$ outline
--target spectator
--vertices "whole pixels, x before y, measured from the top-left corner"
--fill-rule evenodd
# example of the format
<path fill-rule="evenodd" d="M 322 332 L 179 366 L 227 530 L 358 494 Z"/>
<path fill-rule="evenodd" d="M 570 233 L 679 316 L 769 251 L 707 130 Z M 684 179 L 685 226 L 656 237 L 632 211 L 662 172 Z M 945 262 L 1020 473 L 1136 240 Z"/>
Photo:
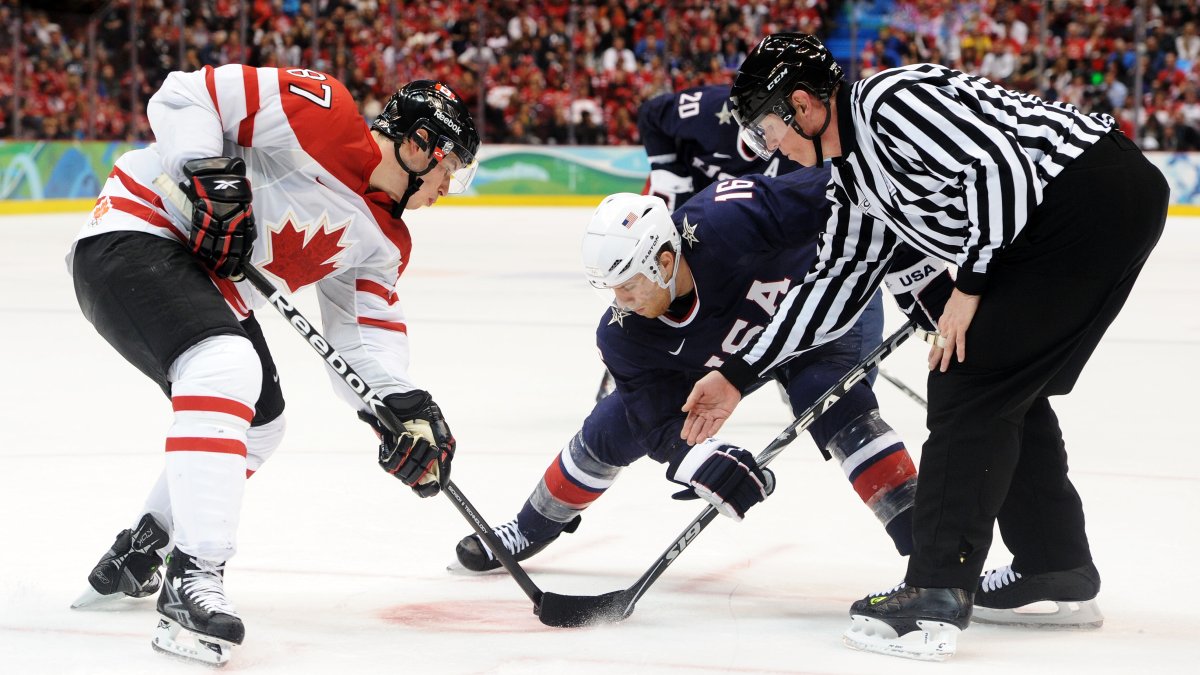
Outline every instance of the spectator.
<path fill-rule="evenodd" d="M 610 72 L 618 68 L 630 73 L 637 71 L 637 61 L 634 52 L 626 47 L 624 38 L 618 35 L 613 38 L 612 45 L 604 51 L 602 58 L 603 71 Z"/>
<path fill-rule="evenodd" d="M 590 110 L 585 109 L 580 112 L 580 122 L 576 125 L 575 134 L 576 143 L 583 145 L 597 145 L 603 143 L 603 130 L 592 120 L 592 114 Z"/>

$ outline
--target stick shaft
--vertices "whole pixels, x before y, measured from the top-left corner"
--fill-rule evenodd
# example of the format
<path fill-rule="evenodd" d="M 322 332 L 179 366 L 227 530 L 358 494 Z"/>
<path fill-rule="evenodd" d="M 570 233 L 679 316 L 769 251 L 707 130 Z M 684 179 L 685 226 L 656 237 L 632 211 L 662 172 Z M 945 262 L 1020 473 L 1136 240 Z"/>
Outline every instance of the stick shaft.
<path fill-rule="evenodd" d="M 247 263 L 243 268 L 246 278 L 322 358 L 325 362 L 371 409 L 373 414 L 395 435 L 403 432 L 403 423 L 369 385 L 304 316 L 286 296 L 257 268 Z M 497 559 L 534 603 L 536 608 L 541 602 L 542 592 L 503 545 L 492 533 L 492 529 L 465 496 L 452 481 L 447 481 L 441 490 L 487 544 Z M 192 206 L 185 194 L 166 174 L 162 174 L 154 182 L 184 215 L 190 214 Z"/>
<path fill-rule="evenodd" d="M 882 368 L 879 368 L 879 376 L 886 380 L 907 395 L 924 408 L 928 409 L 928 404 L 925 398 L 912 389 L 908 387 L 905 383 Z"/>
<path fill-rule="evenodd" d="M 823 394 L 802 414 L 785 429 L 755 458 L 760 467 L 767 465 L 792 441 L 861 380 L 887 356 L 894 352 L 897 348 L 917 331 L 915 321 L 909 321 L 887 338 L 835 384 Z M 692 521 L 646 572 L 628 590 L 628 601 L 622 616 L 629 616 L 638 600 L 678 557 L 715 518 L 717 514 L 716 508 L 709 504 L 697 518 Z"/>

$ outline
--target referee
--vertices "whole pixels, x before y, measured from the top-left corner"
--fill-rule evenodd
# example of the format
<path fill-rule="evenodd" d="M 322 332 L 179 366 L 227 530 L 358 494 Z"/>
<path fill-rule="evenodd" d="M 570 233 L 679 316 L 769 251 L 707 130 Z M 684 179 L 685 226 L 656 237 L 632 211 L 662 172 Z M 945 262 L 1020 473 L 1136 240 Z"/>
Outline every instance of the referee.
<path fill-rule="evenodd" d="M 823 43 L 808 34 L 782 33 L 766 37 L 743 62 L 733 88 L 730 102 L 747 142 L 762 154 L 777 150 L 806 166 L 834 160 L 827 196 L 834 203 L 815 265 L 782 302 L 770 325 L 724 365 L 698 382 L 683 409 L 689 413 L 682 436 L 692 443 L 715 434 L 751 382 L 776 364 L 846 332 L 884 278 L 902 306 L 938 330 L 944 342 L 929 354 L 927 439 L 921 457 L 914 515 L 914 547 L 903 586 L 853 603 L 846 641 L 851 647 L 924 659 L 946 658 L 973 614 L 1004 622 L 1018 606 L 1041 600 L 1081 603 L 1091 614 L 1050 619 L 1068 625 L 1100 625 L 1093 601 L 1101 583 L 1090 553 L 1080 498 L 1067 476 L 1067 459 L 1059 425 L 1047 397 L 1069 393 L 1104 332 L 1119 312 L 1165 224 L 1169 190 L 1165 180 L 1107 115 L 1085 115 L 1071 105 L 1046 102 L 936 64 L 889 69 L 849 86 Z M 996 520 L 1014 563 L 980 578 Z M 941 297 L 925 283 L 930 277 L 948 280 Z M 956 265 L 952 290 L 947 276 L 925 273 Z M 913 249 L 927 260 L 910 264 Z"/>

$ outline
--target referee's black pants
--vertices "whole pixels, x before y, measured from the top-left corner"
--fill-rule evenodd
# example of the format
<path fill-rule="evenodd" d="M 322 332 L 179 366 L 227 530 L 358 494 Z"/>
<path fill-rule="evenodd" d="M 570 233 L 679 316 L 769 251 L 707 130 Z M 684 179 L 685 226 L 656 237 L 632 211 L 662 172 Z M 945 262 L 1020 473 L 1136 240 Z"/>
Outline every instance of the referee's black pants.
<path fill-rule="evenodd" d="M 1115 131 L 1094 144 L 1050 182 L 1023 233 L 991 263 L 987 287 L 966 336 L 966 362 L 952 364 L 946 373 L 929 373 L 928 438 L 921 457 L 914 515 L 914 546 L 905 580 L 912 586 L 975 589 L 992 539 L 993 523 L 998 521 L 1002 539 L 1013 555 L 1013 568 L 1025 575 L 1069 569 L 1091 561 L 1080 497 L 1067 476 L 1067 459 L 1059 424 L 1047 397 L 1069 393 L 1104 332 L 1119 312 L 1165 224 L 1169 190 L 1164 177 L 1129 140 Z"/>

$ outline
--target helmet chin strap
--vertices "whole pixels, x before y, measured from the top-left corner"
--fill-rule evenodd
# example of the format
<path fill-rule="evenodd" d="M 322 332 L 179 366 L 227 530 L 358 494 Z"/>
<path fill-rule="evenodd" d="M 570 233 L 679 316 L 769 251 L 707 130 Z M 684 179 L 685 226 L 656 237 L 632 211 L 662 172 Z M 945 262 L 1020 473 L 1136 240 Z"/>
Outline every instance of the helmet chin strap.
<path fill-rule="evenodd" d="M 423 185 L 423 176 L 427 174 L 438 164 L 432 160 L 432 152 L 429 153 L 430 162 L 424 170 L 417 172 L 410 168 L 402 158 L 400 153 L 401 141 L 394 141 L 394 151 L 397 162 L 408 175 L 408 186 L 399 202 L 394 202 L 391 212 L 392 218 L 401 218 L 409 200 Z"/>
<path fill-rule="evenodd" d="M 816 162 L 814 166 L 819 167 L 823 164 L 824 159 L 822 147 L 821 137 L 829 125 L 831 120 L 831 109 L 828 101 L 822 101 L 825 112 L 825 117 L 824 122 L 818 131 L 811 135 L 802 131 L 794 116 L 790 123 L 791 128 L 795 131 L 803 138 L 812 142 L 816 156 Z"/>
<path fill-rule="evenodd" d="M 679 276 L 678 272 L 679 268 L 679 255 L 675 255 L 675 263 L 671 278 L 665 282 L 655 280 L 658 286 L 668 291 L 670 297 L 669 302 L 673 302 L 678 297 L 677 290 L 677 286 L 676 282 Z M 660 280 L 662 277 L 661 270 L 658 275 Z"/>

